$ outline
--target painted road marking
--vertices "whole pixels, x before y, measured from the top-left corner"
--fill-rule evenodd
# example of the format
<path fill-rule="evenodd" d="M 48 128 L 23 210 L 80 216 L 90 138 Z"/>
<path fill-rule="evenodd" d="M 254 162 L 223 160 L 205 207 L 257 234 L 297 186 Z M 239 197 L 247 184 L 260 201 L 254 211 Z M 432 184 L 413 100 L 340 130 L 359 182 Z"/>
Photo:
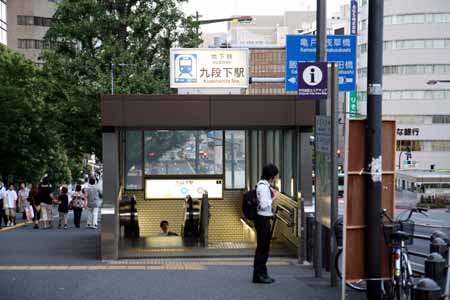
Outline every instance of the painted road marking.
<path fill-rule="evenodd" d="M 19 228 L 28 224 L 31 224 L 31 222 L 23 222 L 25 223 L 20 223 L 13 226 L 7 227 L 2 227 L 2 229 L 0 229 L 0 232 L 6 231 L 14 229 Z"/>

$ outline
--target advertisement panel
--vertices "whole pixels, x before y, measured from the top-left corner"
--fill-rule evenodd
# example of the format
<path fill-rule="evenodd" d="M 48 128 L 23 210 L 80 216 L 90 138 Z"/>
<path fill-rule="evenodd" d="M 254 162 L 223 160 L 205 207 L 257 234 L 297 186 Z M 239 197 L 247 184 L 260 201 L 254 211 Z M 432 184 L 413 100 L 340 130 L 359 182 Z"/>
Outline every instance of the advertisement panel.
<path fill-rule="evenodd" d="M 211 199 L 222 199 L 223 197 L 222 193 L 223 189 L 223 180 L 219 179 L 147 179 L 145 182 L 145 199 L 183 199 L 188 195 L 195 199 L 202 198 L 204 191 L 208 192 L 208 197 Z"/>
<path fill-rule="evenodd" d="M 249 84 L 249 50 L 245 48 L 234 48 L 230 49 L 224 48 L 211 49 L 205 48 L 178 48 L 170 50 L 170 88 L 247 88 Z"/>

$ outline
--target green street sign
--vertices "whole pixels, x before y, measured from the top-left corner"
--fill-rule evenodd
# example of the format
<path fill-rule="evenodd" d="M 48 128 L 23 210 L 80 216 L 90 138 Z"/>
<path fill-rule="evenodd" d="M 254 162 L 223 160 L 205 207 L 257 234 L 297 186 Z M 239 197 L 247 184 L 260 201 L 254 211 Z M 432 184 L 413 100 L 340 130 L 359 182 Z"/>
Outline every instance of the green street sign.
<path fill-rule="evenodd" d="M 349 117 L 350 119 L 355 118 L 357 118 L 358 114 L 358 109 L 357 92 L 355 91 L 353 91 L 349 93 Z"/>

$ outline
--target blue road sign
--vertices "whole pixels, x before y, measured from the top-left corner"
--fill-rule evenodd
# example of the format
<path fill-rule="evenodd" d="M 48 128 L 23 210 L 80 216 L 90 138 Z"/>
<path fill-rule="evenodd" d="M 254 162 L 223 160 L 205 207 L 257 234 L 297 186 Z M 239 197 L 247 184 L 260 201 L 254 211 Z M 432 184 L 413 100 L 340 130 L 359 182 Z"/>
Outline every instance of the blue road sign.
<path fill-rule="evenodd" d="M 319 62 L 311 63 L 298 63 L 298 99 L 301 100 L 315 99 L 318 100 L 323 99 L 327 99 L 328 91 L 328 85 L 327 74 L 328 68 L 326 62 Z"/>
<path fill-rule="evenodd" d="M 328 62 L 337 62 L 339 78 L 339 91 L 352 91 L 356 89 L 356 36 L 352 35 L 327 35 L 327 52 Z M 298 72 L 297 68 L 299 62 L 314 62 L 316 58 L 316 35 L 287 35 L 286 42 L 286 70 L 285 87 L 286 91 L 298 91 Z"/>
<path fill-rule="evenodd" d="M 358 27 L 358 2 L 355 0 L 351 0 L 351 7 L 350 26 L 350 34 L 355 35 L 357 35 Z"/>

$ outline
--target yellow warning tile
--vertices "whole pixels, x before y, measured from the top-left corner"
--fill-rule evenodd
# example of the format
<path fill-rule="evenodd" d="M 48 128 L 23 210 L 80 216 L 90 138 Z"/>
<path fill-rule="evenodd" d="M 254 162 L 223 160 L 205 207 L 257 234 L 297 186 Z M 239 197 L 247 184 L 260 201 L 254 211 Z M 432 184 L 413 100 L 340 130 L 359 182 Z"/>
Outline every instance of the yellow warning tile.
<path fill-rule="evenodd" d="M 69 268 L 69 266 L 48 266 L 48 268 L 46 269 L 51 270 L 68 270 Z"/>
<path fill-rule="evenodd" d="M 2 266 L 1 265 L 0 270 L 29 270 L 30 267 L 28 266 Z"/>
<path fill-rule="evenodd" d="M 108 266 L 102 265 L 96 265 L 98 266 L 93 266 L 89 267 L 89 270 L 107 270 L 108 268 Z"/>
<path fill-rule="evenodd" d="M 129 270 L 146 270 L 146 266 L 135 265 L 131 265 L 126 268 Z"/>
<path fill-rule="evenodd" d="M 49 266 L 29 266 L 29 270 L 48 270 L 49 268 Z"/>
<path fill-rule="evenodd" d="M 126 270 L 127 268 L 127 266 L 123 265 L 117 265 L 115 266 L 108 266 L 108 268 L 106 269 L 111 270 Z"/>
<path fill-rule="evenodd" d="M 69 265 L 68 270 L 87 270 L 88 268 L 88 266 L 70 266 Z"/>
<path fill-rule="evenodd" d="M 147 265 L 146 268 L 146 270 L 163 270 L 164 268 L 160 265 Z"/>

